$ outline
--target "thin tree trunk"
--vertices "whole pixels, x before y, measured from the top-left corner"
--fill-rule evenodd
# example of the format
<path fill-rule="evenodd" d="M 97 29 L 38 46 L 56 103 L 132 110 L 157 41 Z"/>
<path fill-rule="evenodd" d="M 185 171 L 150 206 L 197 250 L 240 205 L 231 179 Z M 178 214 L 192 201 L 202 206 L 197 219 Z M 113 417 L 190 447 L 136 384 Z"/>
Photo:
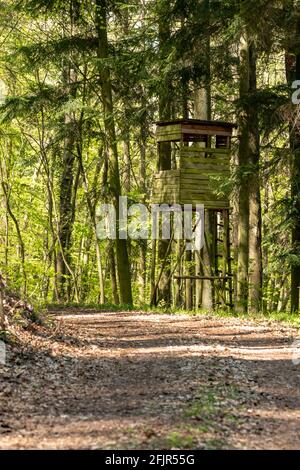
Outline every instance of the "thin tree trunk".
<path fill-rule="evenodd" d="M 297 122 L 290 122 L 290 147 L 292 152 L 291 163 L 291 197 L 294 204 L 294 212 L 292 230 L 292 243 L 294 255 L 300 257 L 300 125 L 299 118 L 297 118 Z M 291 312 L 299 312 L 300 268 L 300 262 L 296 263 L 293 263 L 291 267 Z M 295 60 L 293 60 L 293 56 L 287 53 L 286 56 L 286 75 L 288 84 L 291 88 L 292 81 L 296 80 L 300 80 L 300 53 L 298 49 L 294 51 L 295 56 Z M 300 33 L 300 21 L 298 18 L 296 25 L 296 38 L 298 38 Z"/>
<path fill-rule="evenodd" d="M 119 208 L 119 198 L 121 195 L 121 190 L 119 170 L 119 162 L 114 119 L 114 112 L 110 71 L 107 65 L 102 64 L 109 57 L 108 48 L 107 23 L 107 4 L 106 0 L 96 0 L 96 24 L 98 39 L 98 58 L 102 60 L 99 68 L 102 100 L 103 105 L 104 123 L 107 141 L 106 144 L 110 151 L 109 165 L 110 175 L 110 183 L 118 220 Z M 132 305 L 131 277 L 127 246 L 127 239 L 120 239 L 119 228 L 119 224 L 117 221 L 116 240 L 116 246 L 117 268 L 121 303 Z"/>
<path fill-rule="evenodd" d="M 77 153 L 80 171 L 82 175 L 84 188 L 90 217 L 93 228 L 94 238 L 95 236 L 97 267 L 98 273 L 99 287 L 99 291 L 100 303 L 103 304 L 105 303 L 105 299 L 104 284 L 102 264 L 102 259 L 99 241 L 97 235 L 97 226 L 95 205 L 93 203 L 91 199 L 89 191 L 87 178 L 85 170 L 83 165 L 81 148 L 78 144 L 78 151 Z"/>
<path fill-rule="evenodd" d="M 185 284 L 185 291 L 186 289 L 185 296 L 185 308 L 188 310 L 192 310 L 193 306 L 193 283 L 191 279 L 186 279 Z M 193 275 L 192 266 L 192 259 L 193 259 L 192 255 L 192 251 L 186 251 L 185 256 L 185 271 L 187 276 L 189 276 Z"/>
<path fill-rule="evenodd" d="M 238 256 L 237 279 L 237 302 L 236 309 L 240 314 L 248 311 L 248 280 L 249 258 L 249 181 L 248 177 L 249 163 L 249 119 L 247 107 L 244 101 L 248 99 L 249 87 L 249 45 L 246 37 L 242 36 L 240 44 L 240 97 L 242 105 L 240 110 L 239 121 L 240 142 L 239 147 L 239 176 L 240 174 L 238 204 L 239 210 L 238 233 Z"/>
<path fill-rule="evenodd" d="M 141 127 L 140 132 L 141 139 L 140 146 L 140 187 L 142 195 L 142 202 L 145 203 L 146 197 L 146 128 L 145 130 L 146 123 L 146 119 L 142 119 Z M 147 255 L 147 240 L 140 240 L 140 254 L 139 275 L 139 279 L 140 303 L 144 303 L 146 299 L 145 300 L 145 295 L 147 279 L 147 265 L 146 261 Z"/>
<path fill-rule="evenodd" d="M 267 222 L 269 210 L 269 178 L 266 178 L 263 184 L 265 189 L 264 194 L 264 205 L 263 207 L 264 211 L 262 220 L 264 224 L 263 229 L 262 228 L 265 237 L 268 236 L 268 226 Z M 263 256 L 263 264 L 265 273 L 264 275 L 263 292 L 267 294 L 270 280 L 269 263 L 269 247 L 264 245 Z M 264 295 L 262 306 L 262 310 L 264 313 L 267 312 L 267 305 L 268 301 L 266 295 Z"/>
<path fill-rule="evenodd" d="M 6 183 L 2 180 L 2 187 L 5 198 L 6 209 L 15 226 L 18 238 L 19 250 L 21 265 L 22 278 L 23 284 L 20 290 L 22 295 L 26 298 L 27 290 L 27 277 L 25 265 L 25 247 L 23 239 L 21 232 L 20 225 L 17 218 L 11 208 L 10 203 L 10 198 L 9 189 Z"/>
<path fill-rule="evenodd" d="M 205 54 L 206 70 L 206 74 L 202 77 L 203 85 L 202 87 L 196 89 L 194 93 L 194 118 L 204 120 L 211 120 L 211 109 L 210 60 L 210 38 L 208 34 L 205 39 L 205 48 L 203 52 Z M 213 308 L 213 284 L 209 281 L 196 280 L 195 282 L 196 306 L 196 310 L 200 305 L 204 308 L 210 310 Z M 195 259 L 196 271 L 199 275 L 203 272 L 203 267 L 200 262 L 200 256 L 203 260 L 205 265 L 208 265 L 208 273 L 209 271 L 210 260 L 206 245 L 204 243 L 204 246 L 200 253 L 196 253 Z M 208 25 L 210 21 L 210 0 L 204 0 L 202 4 L 203 12 L 203 21 Z M 208 240 L 211 236 L 211 228 L 209 210 L 205 210 L 205 227 L 206 233 Z M 198 143 L 197 146 L 202 147 L 203 143 Z"/>
<path fill-rule="evenodd" d="M 209 120 L 211 119 L 211 103 L 210 88 L 208 84 L 206 87 L 195 90 L 194 111 L 194 116 L 196 119 Z M 198 308 L 201 303 L 203 309 L 211 310 L 213 307 L 213 284 L 207 280 L 199 281 L 201 280 L 196 280 L 195 286 L 196 292 L 196 308 Z M 206 209 L 205 212 L 205 228 L 207 239 L 211 239 L 211 231 L 212 229 L 210 221 L 211 220 L 210 211 Z M 210 261 L 211 262 L 206 244 L 205 244 L 200 254 L 209 272 Z M 200 262 L 200 258 L 197 254 L 195 259 L 196 265 L 196 271 L 200 274 L 203 268 Z M 201 147 L 203 143 L 198 143 L 197 146 Z"/>
<path fill-rule="evenodd" d="M 260 190 L 260 172 L 259 167 L 260 149 L 257 104 L 253 98 L 252 103 L 249 107 L 248 119 L 249 125 L 249 161 L 251 168 L 251 172 L 249 178 L 249 196 L 250 200 L 249 205 L 250 218 L 249 223 L 249 297 L 250 304 L 249 307 L 252 312 L 260 312 L 262 305 L 262 247 L 261 249 L 262 235 L 261 199 Z M 253 96 L 256 91 L 256 52 L 253 43 L 249 48 L 249 93 Z"/>
<path fill-rule="evenodd" d="M 214 212 L 210 210 L 206 210 L 205 213 L 204 229 L 205 231 L 205 242 L 202 252 L 203 265 L 202 269 L 205 271 L 203 273 L 205 276 L 210 275 L 215 275 L 212 257 L 213 251 L 213 243 L 214 221 Z M 205 310 L 212 310 L 214 306 L 214 294 L 213 283 L 209 280 L 203 280 L 202 289 L 202 308 Z"/>
<path fill-rule="evenodd" d="M 162 302 L 165 305 L 170 305 L 171 299 L 171 285 L 169 277 L 170 271 L 170 267 L 169 256 L 166 261 L 166 255 L 169 245 L 169 240 L 164 240 L 159 237 L 158 244 L 157 263 L 159 268 L 164 264 L 165 267 L 163 271 L 158 285 L 156 303 Z M 171 105 L 170 88 L 166 79 L 161 86 L 159 100 L 159 116 L 161 121 L 167 121 L 171 119 Z M 159 158 L 158 165 L 158 171 L 171 170 L 171 144 L 168 142 L 161 142 L 158 147 Z M 159 41 L 161 52 L 162 53 L 170 35 L 170 25 L 167 23 L 165 18 L 161 18 L 159 24 Z"/>
<path fill-rule="evenodd" d="M 110 276 L 112 295 L 114 304 L 117 305 L 119 304 L 119 299 L 117 281 L 116 273 L 115 258 L 114 248 L 112 243 L 113 242 L 109 241 L 108 250 L 108 257 Z"/>
<path fill-rule="evenodd" d="M 70 251 L 71 245 L 71 239 L 73 227 L 73 209 L 72 205 L 74 186 L 74 167 L 75 157 L 74 152 L 76 129 L 73 112 L 65 114 L 64 122 L 65 134 L 62 164 L 62 171 L 59 188 L 59 215 L 58 232 L 59 246 L 56 258 L 56 269 L 58 296 L 60 301 L 69 300 L 70 291 L 69 287 L 69 282 L 66 282 L 69 274 L 68 266 L 71 265 Z M 63 74 L 63 80 L 67 89 L 76 84 L 77 78 L 76 72 L 72 70 L 69 63 L 65 68 Z M 74 97 L 76 92 L 74 87 L 69 97 Z"/>
<path fill-rule="evenodd" d="M 157 247 L 157 240 L 153 239 L 151 243 L 152 243 L 151 248 L 151 259 L 150 280 L 150 305 L 153 306 L 157 305 L 157 292 L 155 288 L 156 271 L 156 267 Z"/>

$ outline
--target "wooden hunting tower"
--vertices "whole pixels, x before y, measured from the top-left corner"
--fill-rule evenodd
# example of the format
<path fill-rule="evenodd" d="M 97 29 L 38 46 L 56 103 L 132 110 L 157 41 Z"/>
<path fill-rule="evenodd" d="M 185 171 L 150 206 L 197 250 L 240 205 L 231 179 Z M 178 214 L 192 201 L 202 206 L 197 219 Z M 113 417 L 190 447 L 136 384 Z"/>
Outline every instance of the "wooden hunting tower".
<path fill-rule="evenodd" d="M 235 125 L 223 122 L 205 121 L 190 119 L 165 122 L 158 122 L 156 135 L 159 155 L 167 151 L 162 148 L 168 143 L 170 158 L 163 158 L 159 165 L 159 171 L 155 176 L 152 202 L 160 204 L 202 204 L 208 209 L 225 209 L 230 207 L 227 197 L 218 194 L 218 182 L 229 176 L 230 168 L 230 152 L 232 132 Z"/>
<path fill-rule="evenodd" d="M 230 161 L 231 141 L 234 125 L 226 122 L 195 120 L 197 119 L 184 119 L 180 120 L 157 123 L 156 135 L 158 147 L 158 170 L 154 177 L 152 196 L 152 203 L 157 204 L 179 205 L 192 204 L 195 209 L 197 204 L 203 204 L 205 211 L 205 248 L 194 255 L 178 251 L 180 244 L 174 245 L 174 249 L 177 253 L 177 260 L 173 268 L 169 265 L 168 274 L 164 275 L 168 258 L 172 250 L 173 241 L 165 250 L 165 259 L 161 260 L 161 249 L 157 250 L 159 271 L 157 281 L 153 282 L 152 297 L 153 303 L 159 303 L 160 283 L 169 283 L 171 288 L 177 289 L 173 296 L 181 298 L 186 308 L 201 308 L 233 307 L 233 295 L 231 265 L 230 230 L 229 218 L 230 208 L 228 196 L 222 189 L 230 174 Z M 156 246 L 154 242 L 153 247 L 153 272 L 156 273 Z M 209 305 L 205 291 L 212 291 Z M 172 284 L 171 277 L 175 280 Z M 177 306 L 182 304 L 177 302 Z"/>

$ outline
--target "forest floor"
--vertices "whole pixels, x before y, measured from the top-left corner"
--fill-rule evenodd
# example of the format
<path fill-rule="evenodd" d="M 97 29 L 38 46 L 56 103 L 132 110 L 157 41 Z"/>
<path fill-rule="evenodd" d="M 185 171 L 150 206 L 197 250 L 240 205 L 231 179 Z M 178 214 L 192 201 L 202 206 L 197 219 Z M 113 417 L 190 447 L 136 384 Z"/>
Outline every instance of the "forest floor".
<path fill-rule="evenodd" d="M 139 312 L 98 312 L 93 309 L 68 309 L 52 312 L 54 325 L 51 329 L 37 325 L 26 331 L 19 329 L 17 333 L 18 341 L 16 347 L 8 346 L 6 365 L 0 365 L 0 449 L 296 449 L 300 449 L 300 366 L 291 360 L 300 352 L 299 330 L 274 322 L 200 316 L 154 314 Z"/>

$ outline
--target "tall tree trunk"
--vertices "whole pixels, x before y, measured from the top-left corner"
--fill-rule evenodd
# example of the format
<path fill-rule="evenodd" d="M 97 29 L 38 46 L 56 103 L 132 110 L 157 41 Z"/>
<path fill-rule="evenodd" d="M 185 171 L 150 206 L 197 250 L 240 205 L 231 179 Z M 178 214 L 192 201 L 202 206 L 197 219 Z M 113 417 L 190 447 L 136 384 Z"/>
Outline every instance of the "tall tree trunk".
<path fill-rule="evenodd" d="M 140 136 L 140 188 L 142 195 L 142 202 L 145 203 L 147 190 L 146 185 L 146 117 L 144 114 L 141 121 Z M 147 266 L 146 262 L 147 254 L 147 240 L 140 239 L 140 255 L 139 276 L 139 280 L 140 302 L 142 305 L 145 301 L 145 295 L 147 279 Z M 144 98 L 142 102 L 144 105 Z"/>
<path fill-rule="evenodd" d="M 107 24 L 107 4 L 106 0 L 96 0 L 96 24 L 98 40 L 98 58 L 102 61 L 99 68 L 100 74 L 101 93 L 103 106 L 104 124 L 109 152 L 109 178 L 117 216 L 117 220 L 119 216 L 119 198 L 121 195 L 121 190 L 119 170 L 119 162 L 115 128 L 114 111 L 112 95 L 112 88 L 110 71 L 105 62 L 109 56 L 108 47 Z M 121 303 L 132 305 L 132 300 L 131 280 L 130 267 L 126 239 L 121 239 L 119 232 L 119 222 L 117 222 L 116 239 L 116 246 L 117 268 Z"/>
<path fill-rule="evenodd" d="M 202 86 L 196 89 L 194 93 L 194 119 L 209 120 L 211 119 L 211 107 L 210 64 L 210 38 L 208 34 L 205 38 L 205 44 L 203 53 L 205 53 L 206 73 L 202 78 Z M 195 284 L 196 298 L 195 300 L 197 309 L 201 305 L 203 309 L 211 310 L 213 307 L 213 282 L 206 280 L 196 280 Z M 206 274 L 210 272 L 210 266 L 211 262 L 208 251 L 208 248 L 205 243 L 204 246 L 200 253 L 200 257 L 197 253 L 195 258 L 196 268 L 196 274 L 203 275 L 203 267 L 200 262 L 201 257 L 203 260 L 204 266 L 206 266 Z M 209 25 L 210 18 L 210 4 L 209 0 L 204 0 L 201 4 L 203 11 L 203 24 Z M 211 232 L 212 232 L 210 212 L 209 210 L 205 210 L 205 229 L 207 241 L 211 239 Z M 197 146 L 201 147 L 205 144 L 198 143 Z"/>
<path fill-rule="evenodd" d="M 240 135 L 239 152 L 239 183 L 238 206 L 239 210 L 238 233 L 238 256 L 237 279 L 237 302 L 236 309 L 240 314 L 248 311 L 248 280 L 249 258 L 249 180 L 248 176 L 249 166 L 249 116 L 247 106 L 247 102 L 249 90 L 249 47 L 247 35 L 242 35 L 240 43 L 240 64 L 239 68 L 240 76 L 240 94 L 239 131 Z"/>
<path fill-rule="evenodd" d="M 130 116 L 131 114 L 128 101 L 124 98 L 123 102 L 124 108 L 124 112 L 123 139 L 124 167 L 124 190 L 127 195 L 130 192 L 131 186 L 131 163 L 130 140 Z M 124 8 L 122 15 L 123 33 L 126 39 L 129 33 L 129 13 L 128 8 Z M 130 97 L 130 92 L 128 88 L 128 94 Z"/>
<path fill-rule="evenodd" d="M 74 277 L 71 271 L 71 259 L 70 254 L 72 233 L 73 229 L 76 188 L 74 189 L 74 178 L 76 130 L 75 113 L 71 111 L 66 113 L 63 124 L 65 137 L 62 161 L 62 171 L 59 186 L 59 212 L 58 231 L 57 235 L 58 239 L 58 251 L 56 257 L 56 281 L 58 300 L 62 301 L 66 300 L 70 300 L 71 288 L 70 279 L 67 283 L 67 277 L 72 277 L 74 282 Z M 77 80 L 77 73 L 70 55 L 63 65 L 62 76 L 63 85 L 70 99 L 76 98 Z M 79 0 L 72 0 L 70 4 L 70 25 L 71 37 L 76 31 L 80 14 L 80 5 Z M 75 291 L 77 291 L 76 285 L 74 285 Z"/>
<path fill-rule="evenodd" d="M 293 202 L 294 210 L 292 229 L 292 239 L 293 253 L 298 257 L 299 261 L 291 265 L 291 312 L 299 312 L 300 268 L 300 124 L 298 116 L 295 122 L 290 122 L 290 146 L 292 155 L 291 158 L 291 197 Z M 300 53 L 297 46 L 300 32 L 300 20 L 297 18 L 295 35 L 296 39 L 296 45 L 295 50 L 290 51 L 295 55 L 286 54 L 286 73 L 287 81 L 290 87 L 294 80 L 300 80 Z"/>
<path fill-rule="evenodd" d="M 156 299 L 157 303 L 162 302 L 167 305 L 170 305 L 171 299 L 170 267 L 169 261 L 166 261 L 158 286 Z M 167 121 L 171 119 L 170 86 L 167 79 L 165 79 L 161 86 L 159 98 L 159 117 L 161 121 Z M 168 142 L 161 142 L 158 147 L 158 171 L 171 170 L 171 144 Z M 161 18 L 159 24 L 159 41 L 163 61 L 163 52 L 165 47 L 165 43 L 169 40 L 170 32 L 170 27 L 165 18 Z M 164 240 L 159 237 L 158 244 L 157 263 L 159 268 L 162 266 L 166 257 L 169 244 L 169 240 Z"/>
<path fill-rule="evenodd" d="M 249 224 L 249 292 L 250 310 L 253 312 L 260 312 L 262 305 L 262 247 L 261 249 L 262 233 L 261 198 L 260 191 L 260 173 L 259 166 L 260 152 L 259 131 L 257 105 L 253 98 L 249 107 L 248 117 L 249 127 L 249 160 L 251 171 L 249 178 L 250 217 Z M 257 90 L 256 67 L 256 52 L 255 47 L 252 43 L 249 48 L 249 95 L 253 97 Z"/>
<path fill-rule="evenodd" d="M 62 160 L 62 172 L 59 185 L 59 207 L 58 238 L 58 252 L 56 258 L 56 281 L 58 297 L 59 301 L 70 300 L 70 281 L 67 282 L 67 278 L 71 275 L 70 271 L 71 261 L 70 253 L 74 214 L 74 177 L 76 130 L 75 112 L 70 111 L 65 114 L 63 126 L 64 128 L 64 144 Z M 71 58 L 68 58 L 64 64 L 62 75 L 62 81 L 66 91 L 70 99 L 75 98 L 77 85 L 77 73 Z M 70 5 L 70 20 L 71 36 L 75 31 L 76 23 L 78 22 L 79 8 L 78 0 L 73 0 Z"/>
<path fill-rule="evenodd" d="M 59 245 L 59 249 L 56 260 L 56 269 L 59 300 L 67 300 L 68 294 L 66 287 L 66 278 L 69 274 L 68 265 L 70 265 L 70 253 L 72 229 L 72 211 L 73 189 L 74 155 L 74 126 L 71 118 L 68 115 L 65 119 L 65 127 L 67 135 L 65 141 L 63 154 L 62 173 L 60 181 L 59 214 L 59 225 L 58 229 Z"/>
<path fill-rule="evenodd" d="M 211 119 L 211 103 L 210 88 L 208 84 L 205 87 L 195 90 L 194 112 L 194 116 L 196 119 L 209 120 Z M 213 285 L 211 281 L 207 280 L 202 281 L 198 280 L 196 282 L 196 308 L 198 308 L 200 303 L 201 303 L 203 309 L 210 310 L 213 308 Z M 210 240 L 212 231 L 210 211 L 206 209 L 205 212 L 205 231 L 207 240 Z M 204 244 L 201 254 L 207 273 L 210 273 L 210 266 L 211 262 L 208 250 L 210 249 Z M 197 274 L 204 274 L 200 261 L 200 257 L 196 255 L 196 268 Z M 199 143 L 196 145 L 200 146 L 203 144 Z"/>
<path fill-rule="evenodd" d="M 264 246 L 263 253 L 263 259 L 264 273 L 265 271 L 263 282 L 263 292 L 265 293 L 262 304 L 262 310 L 265 314 L 266 311 L 267 313 L 268 301 L 266 294 L 268 290 L 270 280 L 269 257 L 269 246 Z M 265 237 L 268 236 L 269 228 L 267 223 L 269 210 L 269 199 L 270 181 L 268 176 L 263 183 L 264 189 L 265 187 L 264 194 L 263 216 L 262 218 L 263 224 L 262 231 Z"/>

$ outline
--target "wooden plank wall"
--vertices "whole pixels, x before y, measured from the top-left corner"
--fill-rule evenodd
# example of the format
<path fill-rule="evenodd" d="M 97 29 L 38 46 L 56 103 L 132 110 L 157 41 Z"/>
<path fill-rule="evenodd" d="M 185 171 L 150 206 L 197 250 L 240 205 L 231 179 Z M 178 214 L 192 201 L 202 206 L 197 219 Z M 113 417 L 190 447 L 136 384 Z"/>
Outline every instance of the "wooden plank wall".
<path fill-rule="evenodd" d="M 217 176 L 230 177 L 230 148 L 204 148 L 182 145 L 180 152 L 180 169 L 163 171 L 156 174 L 153 185 L 152 202 L 159 204 L 204 204 L 207 209 L 225 209 L 229 208 L 229 201 L 226 199 L 221 199 L 215 194 L 212 182 L 212 178 Z"/>

